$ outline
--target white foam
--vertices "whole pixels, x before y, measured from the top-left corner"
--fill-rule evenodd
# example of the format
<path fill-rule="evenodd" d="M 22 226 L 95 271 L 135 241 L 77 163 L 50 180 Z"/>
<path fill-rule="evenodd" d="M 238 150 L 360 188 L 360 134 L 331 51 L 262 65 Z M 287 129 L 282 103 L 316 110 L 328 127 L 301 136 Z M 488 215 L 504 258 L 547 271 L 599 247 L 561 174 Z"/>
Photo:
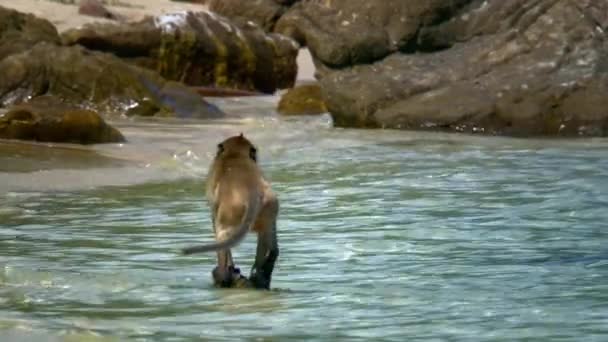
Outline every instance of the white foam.
<path fill-rule="evenodd" d="M 161 29 L 164 32 L 174 32 L 177 28 L 182 27 L 186 24 L 186 20 L 188 13 L 187 11 L 180 11 L 182 12 L 165 13 L 167 14 L 160 15 L 154 18 L 154 22 L 156 27 Z"/>

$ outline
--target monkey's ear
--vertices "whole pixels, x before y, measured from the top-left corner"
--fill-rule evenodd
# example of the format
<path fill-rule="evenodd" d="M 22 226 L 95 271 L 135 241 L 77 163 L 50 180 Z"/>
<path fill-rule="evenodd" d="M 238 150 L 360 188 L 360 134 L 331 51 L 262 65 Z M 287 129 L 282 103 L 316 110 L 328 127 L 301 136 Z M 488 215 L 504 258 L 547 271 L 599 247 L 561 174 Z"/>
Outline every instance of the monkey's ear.
<path fill-rule="evenodd" d="M 251 159 L 255 162 L 257 162 L 257 149 L 255 147 L 251 146 L 250 148 L 249 155 Z"/>
<path fill-rule="evenodd" d="M 217 155 L 221 154 L 224 150 L 224 145 L 221 143 L 217 145 Z"/>
<path fill-rule="evenodd" d="M 243 138 L 244 136 L 242 132 L 241 131 L 239 137 Z"/>

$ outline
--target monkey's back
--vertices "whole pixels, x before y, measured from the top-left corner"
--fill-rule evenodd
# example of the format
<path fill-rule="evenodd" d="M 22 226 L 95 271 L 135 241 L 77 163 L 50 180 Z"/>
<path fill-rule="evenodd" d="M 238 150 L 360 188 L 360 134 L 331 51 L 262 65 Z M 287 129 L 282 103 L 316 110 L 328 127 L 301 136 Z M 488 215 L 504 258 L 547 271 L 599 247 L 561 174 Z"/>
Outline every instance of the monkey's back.
<path fill-rule="evenodd" d="M 233 157 L 227 156 L 218 161 L 217 159 L 213 175 L 207 185 L 213 193 L 218 205 L 216 218 L 219 224 L 231 226 L 239 225 L 252 197 L 261 194 L 262 189 L 259 180 L 261 175 L 258 167 L 253 161 L 237 156 Z"/>

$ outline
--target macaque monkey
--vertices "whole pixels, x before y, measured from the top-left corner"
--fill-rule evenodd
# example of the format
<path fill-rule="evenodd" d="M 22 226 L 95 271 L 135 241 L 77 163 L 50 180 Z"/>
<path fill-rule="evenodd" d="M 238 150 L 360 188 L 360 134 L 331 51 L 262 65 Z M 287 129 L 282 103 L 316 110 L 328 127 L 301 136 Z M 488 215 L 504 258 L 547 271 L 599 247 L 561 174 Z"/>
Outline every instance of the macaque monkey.
<path fill-rule="evenodd" d="M 242 134 L 231 137 L 218 144 L 218 149 L 207 178 L 206 193 L 212 215 L 212 221 L 216 242 L 208 245 L 193 246 L 182 250 L 183 254 L 216 251 L 218 264 L 213 273 L 214 281 L 222 287 L 230 287 L 233 279 L 233 273 L 237 271 L 229 248 L 235 247 L 246 235 L 249 230 L 255 231 L 258 235 L 256 256 L 249 280 L 257 288 L 269 289 L 274 266 L 279 253 L 276 228 L 276 222 L 279 206 L 277 197 L 264 177 L 257 163 L 257 150 Z"/>

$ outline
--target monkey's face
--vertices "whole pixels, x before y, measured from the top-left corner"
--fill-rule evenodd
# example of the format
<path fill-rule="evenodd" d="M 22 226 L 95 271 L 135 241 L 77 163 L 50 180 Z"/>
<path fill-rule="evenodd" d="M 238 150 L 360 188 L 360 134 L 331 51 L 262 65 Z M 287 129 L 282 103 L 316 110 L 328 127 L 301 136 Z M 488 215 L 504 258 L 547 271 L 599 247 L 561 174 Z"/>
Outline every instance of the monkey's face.
<path fill-rule="evenodd" d="M 255 146 L 246 138 L 245 138 L 242 133 L 238 136 L 234 136 L 227 139 L 218 144 L 216 158 L 232 156 L 230 157 L 244 157 L 249 158 L 255 162 L 257 162 L 257 150 Z"/>

